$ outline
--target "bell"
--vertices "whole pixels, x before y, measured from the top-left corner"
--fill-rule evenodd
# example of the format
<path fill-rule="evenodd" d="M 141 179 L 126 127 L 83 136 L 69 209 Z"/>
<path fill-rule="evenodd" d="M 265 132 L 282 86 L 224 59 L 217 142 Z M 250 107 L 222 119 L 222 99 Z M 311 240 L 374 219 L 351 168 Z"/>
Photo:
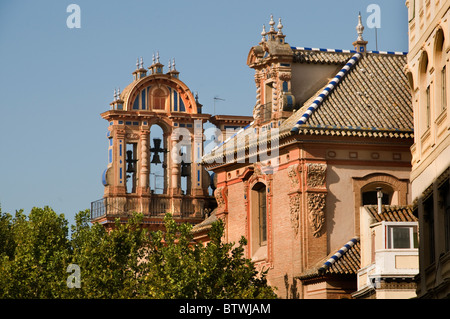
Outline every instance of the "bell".
<path fill-rule="evenodd" d="M 161 146 L 161 139 L 159 138 L 155 138 L 153 139 L 154 143 L 154 148 L 156 151 L 160 151 L 161 149 L 160 144 Z"/>
<path fill-rule="evenodd" d="M 158 153 L 154 153 L 151 163 L 156 164 L 160 164 L 161 162 L 160 158 Z"/>
<path fill-rule="evenodd" d="M 185 162 L 183 160 L 181 163 L 181 175 L 182 177 L 186 177 L 190 175 L 190 164 L 183 163 Z"/>
<path fill-rule="evenodd" d="M 133 163 L 128 163 L 127 169 L 126 172 L 128 173 L 132 173 L 134 172 L 134 168 L 132 164 Z"/>
<path fill-rule="evenodd" d="M 135 170 L 133 166 L 133 163 L 137 161 L 132 159 L 132 151 L 130 150 L 126 152 L 127 156 L 127 157 L 126 161 L 128 165 L 127 168 L 126 172 L 128 173 L 132 173 L 136 171 Z"/>

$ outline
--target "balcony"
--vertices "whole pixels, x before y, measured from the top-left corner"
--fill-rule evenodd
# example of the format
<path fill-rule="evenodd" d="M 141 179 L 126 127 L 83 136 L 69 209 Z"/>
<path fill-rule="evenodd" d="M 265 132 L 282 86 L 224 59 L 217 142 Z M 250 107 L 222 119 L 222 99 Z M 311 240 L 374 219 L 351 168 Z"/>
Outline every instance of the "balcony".
<path fill-rule="evenodd" d="M 375 261 L 369 265 L 363 268 L 358 271 L 358 290 L 363 290 L 366 286 L 371 286 L 376 278 L 413 278 L 418 272 L 418 249 L 382 249 L 375 252 Z"/>
<path fill-rule="evenodd" d="M 115 217 L 113 218 L 128 216 L 134 212 L 139 212 L 144 214 L 144 217 L 157 217 L 162 218 L 167 213 L 173 213 L 174 217 L 179 217 L 183 218 L 192 217 L 197 217 L 199 212 L 195 212 L 195 208 L 193 202 L 193 198 L 189 196 L 184 196 L 180 198 L 173 198 L 174 203 L 173 204 L 171 198 L 166 195 L 153 195 L 149 198 L 127 197 L 122 197 L 104 198 L 91 202 L 91 220 L 95 220 L 104 217 Z M 177 200 L 181 200 L 179 213 L 175 213 L 172 206 Z"/>

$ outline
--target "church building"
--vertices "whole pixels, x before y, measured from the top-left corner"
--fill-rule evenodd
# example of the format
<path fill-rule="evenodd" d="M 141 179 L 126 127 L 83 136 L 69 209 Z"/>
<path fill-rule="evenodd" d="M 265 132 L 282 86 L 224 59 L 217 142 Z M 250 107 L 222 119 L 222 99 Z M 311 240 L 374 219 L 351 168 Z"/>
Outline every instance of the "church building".
<path fill-rule="evenodd" d="M 207 231 L 213 221 L 219 218 L 225 221 L 225 241 L 238 242 L 241 236 L 247 237 L 246 256 L 252 259 L 260 269 L 269 269 L 268 280 L 281 298 L 343 298 L 370 297 L 371 293 L 362 292 L 352 296 L 358 290 L 357 275 L 361 265 L 361 233 L 370 234 L 370 229 L 360 229 L 375 224 L 376 220 L 362 208 L 367 205 L 377 205 L 398 217 L 397 212 L 411 204 L 410 186 L 411 158 L 410 148 L 414 137 L 411 95 L 403 69 L 407 61 L 406 52 L 366 51 L 367 42 L 363 38 L 363 26 L 359 15 L 356 38 L 350 50 L 300 47 L 287 44 L 281 19 L 276 23 L 271 16 L 268 31 L 263 27 L 261 42 L 250 49 L 246 64 L 253 69 L 256 88 L 256 104 L 252 111 L 253 121 L 233 134 L 203 157 L 202 166 L 214 173 L 214 193 L 217 205 L 210 217 L 193 228 L 197 240 L 207 240 Z M 387 289 L 401 285 L 411 290 L 411 278 L 414 274 L 405 277 L 397 276 L 386 281 L 381 275 L 376 279 Z M 417 269 L 417 249 L 411 246 L 411 262 Z M 418 221 L 409 213 L 410 223 Z"/>

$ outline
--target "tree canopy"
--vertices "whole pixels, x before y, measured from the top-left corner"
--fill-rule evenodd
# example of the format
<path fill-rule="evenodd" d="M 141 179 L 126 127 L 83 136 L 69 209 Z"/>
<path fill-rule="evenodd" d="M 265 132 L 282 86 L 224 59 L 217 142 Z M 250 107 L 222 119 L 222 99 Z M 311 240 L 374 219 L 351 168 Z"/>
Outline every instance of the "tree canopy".
<path fill-rule="evenodd" d="M 22 211 L 17 211 L 15 215 L 0 212 L 0 298 L 169 298 L 275 298 L 274 289 L 267 284 L 267 271 L 258 272 L 253 262 L 244 256 L 246 241 L 243 236 L 238 244 L 222 242 L 224 226 L 221 220 L 214 223 L 210 232 L 210 241 L 205 245 L 194 241 L 190 224 L 177 224 L 169 213 L 165 218 L 165 231 L 152 232 L 142 226 L 142 214 L 134 214 L 126 224 L 116 221 L 114 229 L 108 232 L 101 224 L 90 224 L 90 210 L 85 210 L 78 213 L 72 226 L 70 239 L 68 222 L 63 215 L 59 215 L 49 207 L 33 208 L 27 217 Z"/>

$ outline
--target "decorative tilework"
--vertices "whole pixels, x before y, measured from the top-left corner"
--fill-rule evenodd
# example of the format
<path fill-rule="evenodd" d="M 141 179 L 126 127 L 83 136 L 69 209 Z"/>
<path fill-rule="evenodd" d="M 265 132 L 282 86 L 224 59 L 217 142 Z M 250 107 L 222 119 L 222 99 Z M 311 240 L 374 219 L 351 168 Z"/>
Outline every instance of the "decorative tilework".
<path fill-rule="evenodd" d="M 314 101 L 308 108 L 305 112 L 300 119 L 291 130 L 292 133 L 298 133 L 300 126 L 306 123 L 311 114 L 319 107 L 322 102 L 348 72 L 358 61 L 361 57 L 361 53 L 355 53 L 353 56 L 347 63 L 329 83 L 317 97 Z"/>

